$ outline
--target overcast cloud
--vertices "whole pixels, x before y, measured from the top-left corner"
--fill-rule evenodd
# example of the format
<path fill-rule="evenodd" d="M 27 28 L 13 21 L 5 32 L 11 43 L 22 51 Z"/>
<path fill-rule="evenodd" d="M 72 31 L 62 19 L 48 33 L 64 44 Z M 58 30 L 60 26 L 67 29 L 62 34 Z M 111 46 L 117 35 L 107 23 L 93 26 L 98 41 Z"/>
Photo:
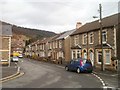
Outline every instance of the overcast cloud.
<path fill-rule="evenodd" d="M 31 28 L 41 29 L 51 31 L 58 33 L 68 30 L 74 29 L 76 25 L 76 22 L 81 22 L 84 24 L 91 21 L 96 20 L 91 17 L 93 16 L 99 16 L 99 12 L 98 11 L 99 7 L 99 3 L 103 4 L 102 5 L 103 11 L 103 17 L 108 16 L 114 14 L 118 12 L 118 4 L 119 0 L 18 0 L 1 0 L 0 3 L 0 20 L 7 21 L 5 22 L 11 23 L 17 25 L 26 27 Z"/>

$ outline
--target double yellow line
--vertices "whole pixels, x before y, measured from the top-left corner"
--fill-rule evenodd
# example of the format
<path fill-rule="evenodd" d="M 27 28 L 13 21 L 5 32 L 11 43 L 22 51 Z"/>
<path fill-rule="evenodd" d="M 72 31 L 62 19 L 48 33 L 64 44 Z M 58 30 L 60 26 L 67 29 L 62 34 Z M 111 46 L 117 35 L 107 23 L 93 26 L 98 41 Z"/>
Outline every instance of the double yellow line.
<path fill-rule="evenodd" d="M 24 72 L 19 73 L 18 71 L 17 73 L 7 77 L 0 79 L 0 83 L 2 83 L 6 82 L 10 80 L 12 80 L 21 76 L 24 75 Z"/>

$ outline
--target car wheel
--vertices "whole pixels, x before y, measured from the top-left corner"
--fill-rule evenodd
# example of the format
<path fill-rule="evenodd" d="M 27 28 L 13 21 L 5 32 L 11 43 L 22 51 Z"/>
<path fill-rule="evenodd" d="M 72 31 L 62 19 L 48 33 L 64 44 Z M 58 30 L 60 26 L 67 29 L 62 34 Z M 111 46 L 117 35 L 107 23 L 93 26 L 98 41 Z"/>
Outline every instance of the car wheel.
<path fill-rule="evenodd" d="M 65 70 L 68 71 L 69 71 L 69 69 L 66 65 Z"/>
<path fill-rule="evenodd" d="M 88 73 L 92 73 L 92 70 L 88 72 Z"/>
<path fill-rule="evenodd" d="M 81 72 L 79 67 L 78 69 L 77 67 L 77 73 L 80 73 Z"/>

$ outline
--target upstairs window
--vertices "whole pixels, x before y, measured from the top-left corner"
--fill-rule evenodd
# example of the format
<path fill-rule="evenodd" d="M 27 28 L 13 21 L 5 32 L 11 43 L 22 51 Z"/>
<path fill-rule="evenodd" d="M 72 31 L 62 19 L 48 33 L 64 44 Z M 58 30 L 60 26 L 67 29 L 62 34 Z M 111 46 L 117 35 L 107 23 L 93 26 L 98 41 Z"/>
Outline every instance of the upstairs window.
<path fill-rule="evenodd" d="M 53 44 L 53 48 L 55 48 L 55 42 L 51 43 Z"/>
<path fill-rule="evenodd" d="M 94 37 L 93 32 L 89 34 L 89 44 L 93 44 Z"/>
<path fill-rule="evenodd" d="M 74 42 L 75 46 L 79 44 L 79 35 L 76 35 L 74 38 Z"/>
<path fill-rule="evenodd" d="M 62 48 L 62 41 L 60 39 L 59 44 L 59 48 Z"/>
<path fill-rule="evenodd" d="M 103 31 L 102 34 L 102 42 L 105 43 L 107 42 L 107 31 Z"/>
<path fill-rule="evenodd" d="M 55 48 L 58 48 L 58 44 L 56 40 L 55 44 Z"/>
<path fill-rule="evenodd" d="M 87 34 L 83 34 L 83 44 L 87 44 Z"/>

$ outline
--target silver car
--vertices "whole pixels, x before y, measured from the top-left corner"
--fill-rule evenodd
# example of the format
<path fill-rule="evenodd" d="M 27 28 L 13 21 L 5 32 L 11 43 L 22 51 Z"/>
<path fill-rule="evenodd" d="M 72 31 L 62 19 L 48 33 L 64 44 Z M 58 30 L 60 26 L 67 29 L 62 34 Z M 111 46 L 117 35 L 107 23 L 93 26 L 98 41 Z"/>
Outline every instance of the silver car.
<path fill-rule="evenodd" d="M 17 57 L 13 57 L 12 60 L 14 62 L 18 62 L 19 60 L 19 58 Z"/>

